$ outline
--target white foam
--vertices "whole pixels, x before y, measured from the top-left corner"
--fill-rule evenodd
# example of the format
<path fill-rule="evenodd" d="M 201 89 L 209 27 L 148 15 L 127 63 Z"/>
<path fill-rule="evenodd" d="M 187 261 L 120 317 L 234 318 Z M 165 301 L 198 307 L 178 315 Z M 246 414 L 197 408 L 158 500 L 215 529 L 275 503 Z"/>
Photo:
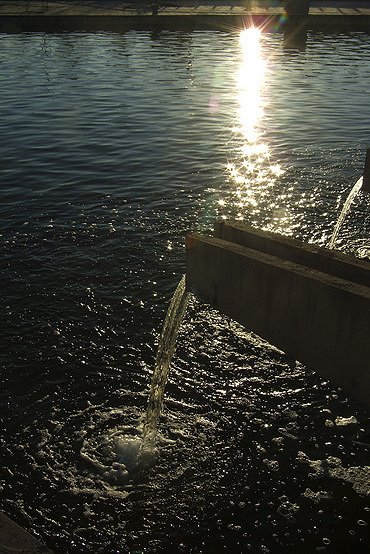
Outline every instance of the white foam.
<path fill-rule="evenodd" d="M 351 416 L 347 418 L 339 416 L 338 416 L 335 421 L 335 424 L 338 426 L 342 426 L 353 425 L 358 423 L 357 419 L 355 416 Z"/>
<path fill-rule="evenodd" d="M 142 441 L 141 437 L 123 436 L 118 436 L 113 439 L 114 441 L 117 456 L 120 464 L 124 464 L 128 471 L 132 471 L 138 467 L 140 460 L 139 454 L 142 445 Z"/>

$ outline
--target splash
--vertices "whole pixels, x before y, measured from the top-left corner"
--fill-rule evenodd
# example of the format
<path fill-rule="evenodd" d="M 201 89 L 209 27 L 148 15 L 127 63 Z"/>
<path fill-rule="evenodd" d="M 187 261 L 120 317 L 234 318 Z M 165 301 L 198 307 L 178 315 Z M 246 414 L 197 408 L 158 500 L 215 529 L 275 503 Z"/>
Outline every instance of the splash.
<path fill-rule="evenodd" d="M 349 194 L 344 204 L 337 221 L 331 238 L 328 244 L 328 248 L 332 249 L 334 246 L 338 236 L 339 232 L 348 213 L 351 207 L 353 201 L 356 196 L 362 187 L 363 179 L 362 175 L 359 180 L 355 184 Z"/>
<path fill-rule="evenodd" d="M 132 479 L 134 475 L 142 469 L 151 465 L 156 454 L 157 431 L 158 421 L 163 405 L 165 388 L 168 378 L 171 362 L 175 349 L 178 332 L 187 308 L 188 298 L 186 287 L 185 276 L 183 276 L 176 289 L 169 306 L 165 319 L 160 337 L 143 428 L 135 424 L 114 429 L 108 434 L 104 433 L 90 436 L 84 439 L 80 452 L 81 458 L 90 465 L 94 467 L 106 482 L 117 485 L 124 485 Z"/>
<path fill-rule="evenodd" d="M 105 481 L 111 484 L 120 485 L 128 482 L 132 473 L 139 467 L 139 453 L 142 442 L 142 440 L 137 429 L 128 427 L 116 430 L 105 436 L 90 437 L 90 440 L 84 440 L 80 453 L 82 459 L 97 470 Z"/>

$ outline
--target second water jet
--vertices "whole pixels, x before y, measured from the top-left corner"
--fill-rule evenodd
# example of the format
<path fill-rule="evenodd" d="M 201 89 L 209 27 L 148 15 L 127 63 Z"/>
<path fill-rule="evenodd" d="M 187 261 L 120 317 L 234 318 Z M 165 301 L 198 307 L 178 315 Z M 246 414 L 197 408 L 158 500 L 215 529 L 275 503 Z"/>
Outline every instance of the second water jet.
<path fill-rule="evenodd" d="M 330 240 L 328 244 L 328 248 L 331 249 L 333 248 L 337 239 L 340 230 L 349 211 L 354 200 L 361 188 L 363 184 L 363 177 L 361 176 L 355 184 L 351 190 L 345 202 L 337 220 L 335 227 Z"/>

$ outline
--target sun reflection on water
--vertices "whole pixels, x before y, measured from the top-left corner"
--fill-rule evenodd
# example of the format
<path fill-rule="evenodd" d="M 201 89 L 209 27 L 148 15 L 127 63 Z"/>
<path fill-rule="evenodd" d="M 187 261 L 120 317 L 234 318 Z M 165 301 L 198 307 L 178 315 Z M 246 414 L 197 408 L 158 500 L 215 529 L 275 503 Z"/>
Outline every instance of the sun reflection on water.
<path fill-rule="evenodd" d="M 237 220 L 246 220 L 250 223 L 261 225 L 261 213 L 268 199 L 268 210 L 272 220 L 277 215 L 279 222 L 287 226 L 289 222 L 289 218 L 286 212 L 282 213 L 277 204 L 277 200 L 272 193 L 272 189 L 275 183 L 284 172 L 282 167 L 276 162 L 272 163 L 269 148 L 265 141 L 264 123 L 264 116 L 267 100 L 267 92 L 268 60 L 264 54 L 261 31 L 254 27 L 241 30 L 239 43 L 241 60 L 236 77 L 236 90 L 238 105 L 235 124 L 232 129 L 239 144 L 237 151 L 232 153 L 234 160 L 227 163 L 226 172 L 230 187 L 227 193 L 228 199 L 224 198 L 218 202 L 219 212 L 222 218 L 227 219 L 230 215 Z"/>
<path fill-rule="evenodd" d="M 247 142 L 245 146 L 247 155 L 249 150 L 253 153 L 265 153 L 267 149 L 266 145 L 259 143 L 258 123 L 263 114 L 263 104 L 261 92 L 264 83 L 266 70 L 266 63 L 262 54 L 260 40 L 260 31 L 255 28 L 250 28 L 242 31 L 240 35 L 240 45 L 242 53 L 242 62 L 239 70 L 237 82 L 238 88 L 240 129 Z"/>

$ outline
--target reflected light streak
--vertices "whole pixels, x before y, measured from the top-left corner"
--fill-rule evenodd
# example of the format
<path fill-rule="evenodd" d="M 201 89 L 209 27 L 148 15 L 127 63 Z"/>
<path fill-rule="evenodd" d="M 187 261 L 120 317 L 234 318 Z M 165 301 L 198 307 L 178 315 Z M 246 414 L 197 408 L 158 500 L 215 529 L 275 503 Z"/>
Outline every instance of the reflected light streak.
<path fill-rule="evenodd" d="M 239 118 L 241 125 L 241 130 L 246 140 L 251 143 L 257 142 L 258 138 L 258 134 L 256 127 L 263 114 L 263 106 L 261 96 L 261 91 L 264 81 L 266 69 L 266 63 L 262 56 L 260 40 L 261 36 L 261 32 L 255 28 L 243 29 L 240 35 L 240 42 L 242 53 L 242 63 L 239 72 L 238 78 L 239 100 Z"/>
<path fill-rule="evenodd" d="M 234 219 L 249 221 L 253 225 L 261 226 L 261 217 L 265 218 L 264 224 L 278 220 L 280 224 L 285 226 L 289 225 L 289 214 L 285 211 L 279 210 L 273 205 L 274 199 L 274 192 L 272 188 L 284 171 L 279 164 L 270 163 L 269 148 L 264 139 L 265 134 L 262 125 L 264 120 L 265 90 L 265 85 L 267 70 L 267 60 L 262 49 L 263 41 L 262 32 L 258 29 L 254 27 L 242 30 L 239 42 L 241 60 L 236 77 L 236 93 L 238 101 L 237 119 L 231 130 L 240 140 L 238 149 L 234 152 L 235 158 L 226 165 L 226 170 L 229 178 L 230 186 L 227 191 L 228 198 L 224 198 L 218 202 L 219 216 L 227 220 L 226 213 L 230 213 Z"/>

